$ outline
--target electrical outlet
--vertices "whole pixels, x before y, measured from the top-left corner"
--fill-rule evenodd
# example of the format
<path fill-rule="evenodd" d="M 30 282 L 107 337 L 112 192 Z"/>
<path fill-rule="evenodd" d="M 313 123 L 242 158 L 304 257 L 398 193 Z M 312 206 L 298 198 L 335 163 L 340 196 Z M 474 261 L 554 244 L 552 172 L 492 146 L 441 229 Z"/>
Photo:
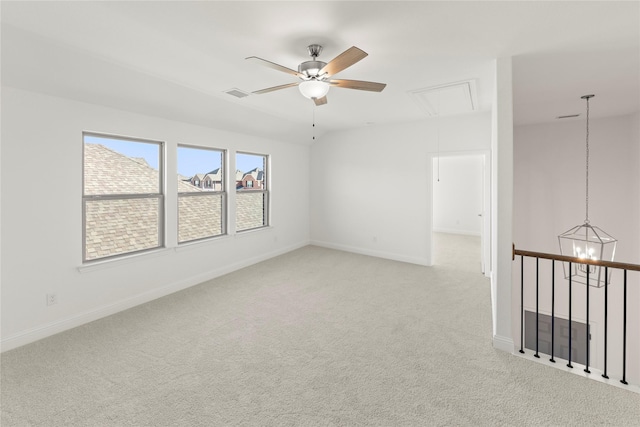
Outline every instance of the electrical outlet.
<path fill-rule="evenodd" d="M 48 306 L 53 305 L 58 303 L 58 299 L 57 294 L 53 293 L 46 295 L 46 303 Z"/>

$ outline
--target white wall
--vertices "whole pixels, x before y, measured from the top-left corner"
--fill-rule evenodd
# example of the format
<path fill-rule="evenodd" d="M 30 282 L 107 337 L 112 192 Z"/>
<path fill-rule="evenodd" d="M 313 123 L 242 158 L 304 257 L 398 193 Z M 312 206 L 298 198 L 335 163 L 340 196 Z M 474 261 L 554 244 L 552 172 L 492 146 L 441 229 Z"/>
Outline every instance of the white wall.
<path fill-rule="evenodd" d="M 635 142 L 637 148 L 637 157 L 638 165 L 640 165 L 640 112 L 631 117 L 632 125 L 631 138 L 632 144 Z M 635 338 L 640 346 L 640 327 L 637 327 L 635 333 Z M 640 227 L 638 227 L 637 250 L 640 255 Z M 639 204 L 638 209 L 639 211 L 638 216 L 640 219 L 640 186 L 639 184 L 637 190 Z M 636 320 L 636 325 L 640 324 L 640 319 Z M 640 258 L 636 261 L 640 264 Z M 631 336 L 634 336 L 633 332 L 631 332 Z M 636 376 L 640 378 L 640 373 Z M 640 284 L 636 287 L 640 288 Z M 639 379 L 636 383 L 640 383 Z M 640 301 L 640 294 L 638 298 Z M 640 372 L 640 367 L 638 369 Z M 640 314 L 637 315 L 640 317 Z"/>
<path fill-rule="evenodd" d="M 431 261 L 431 236 L 432 213 L 431 198 L 432 162 L 430 156 L 437 151 L 437 124 L 435 120 L 426 120 L 418 123 L 372 126 L 359 129 L 331 133 L 315 141 L 311 151 L 311 239 L 314 244 L 418 264 L 429 265 Z M 487 150 L 490 144 L 490 114 L 480 113 L 440 119 L 440 150 L 450 152 L 461 152 Z"/>
<path fill-rule="evenodd" d="M 637 148 L 636 153 L 637 151 L 637 161 L 640 166 L 640 113 L 636 113 L 630 117 L 631 123 L 631 143 L 633 147 L 634 143 Z M 637 188 L 638 192 L 638 209 L 640 212 L 640 184 Z M 637 240 L 638 244 L 638 253 L 640 253 L 640 234 L 639 234 Z M 640 233 L 640 225 L 637 230 Z M 640 334 L 640 327 L 638 331 Z M 637 172 L 640 174 L 640 171 Z"/>
<path fill-rule="evenodd" d="M 2 210 L 2 272 L 2 349 L 6 350 L 184 288 L 250 264 L 309 244 L 309 147 L 231 133 L 3 87 L 2 98 L 2 154 L 1 158 Z M 176 176 L 176 145 L 180 143 L 227 148 L 232 159 L 236 150 L 264 153 L 271 155 L 272 204 L 271 219 L 273 227 L 239 235 L 232 235 L 176 249 L 177 196 L 175 182 L 168 178 L 166 196 L 168 249 L 107 263 L 101 268 L 91 268 L 81 271 L 82 233 L 82 130 L 88 130 L 166 141 L 167 177 Z M 45 293 L 58 293 L 58 305 L 45 306 Z M 233 204 L 234 194 L 229 194 L 229 202 Z"/>
<path fill-rule="evenodd" d="M 568 122 L 517 127 L 514 160 L 518 170 L 514 177 L 515 192 L 514 199 L 518 227 L 514 229 L 516 241 L 525 241 L 531 250 L 547 252 L 558 250 L 557 236 L 585 220 L 585 120 L 575 120 Z M 589 218 L 591 223 L 602 228 L 619 240 L 616 259 L 620 261 L 638 262 L 638 189 L 639 181 L 637 152 L 639 143 L 632 138 L 633 125 L 631 116 L 602 119 L 590 119 Z"/>
<path fill-rule="evenodd" d="M 483 212 L 483 157 L 479 155 L 445 156 L 433 158 L 433 230 L 439 232 L 480 236 L 481 232 L 482 219 L 478 215 Z"/>
<path fill-rule="evenodd" d="M 514 175 L 514 241 L 517 248 L 559 254 L 558 235 L 583 222 L 585 217 L 585 119 L 578 119 L 548 124 L 522 126 L 515 128 Z M 618 239 L 616 261 L 640 264 L 640 142 L 638 136 L 638 115 L 590 120 L 590 141 L 589 218 L 592 225 L 599 227 Z M 637 326 L 640 322 L 640 274 L 631 271 L 628 276 L 628 341 L 627 374 L 633 383 L 640 384 L 640 337 Z M 621 374 L 622 282 L 621 274 L 614 274 L 612 284 L 609 288 L 609 371 L 615 375 Z M 600 370 L 603 366 L 604 289 L 595 289 L 590 292 L 590 321 L 594 330 L 592 364 Z M 562 268 L 559 264 L 556 269 L 556 314 L 565 318 L 568 314 L 568 295 L 567 282 L 562 275 Z M 573 292 L 572 317 L 584 322 L 586 318 L 586 294 L 584 285 L 574 285 Z M 539 310 L 550 313 L 550 267 L 544 262 L 540 270 L 542 281 Z M 534 287 L 525 285 L 525 308 L 535 309 Z M 531 262 L 525 265 L 525 274 L 531 286 L 534 282 L 535 267 Z M 514 294 L 520 295 L 519 260 L 513 286 Z M 519 318 L 515 318 L 513 327 L 519 337 Z"/>
<path fill-rule="evenodd" d="M 492 127 L 491 156 L 491 243 L 491 271 L 493 338 L 494 347 L 509 352 L 513 351 L 512 320 L 514 311 L 511 288 L 512 260 L 511 260 L 513 200 L 513 105 L 512 58 L 498 58 L 495 62 L 495 74 L 496 78 L 491 123 Z"/>

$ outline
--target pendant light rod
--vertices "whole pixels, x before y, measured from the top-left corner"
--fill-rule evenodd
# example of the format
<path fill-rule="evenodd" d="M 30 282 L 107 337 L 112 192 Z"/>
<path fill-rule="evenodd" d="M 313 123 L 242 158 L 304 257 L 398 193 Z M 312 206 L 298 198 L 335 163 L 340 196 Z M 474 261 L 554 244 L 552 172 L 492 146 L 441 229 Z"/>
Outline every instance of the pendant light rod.
<path fill-rule="evenodd" d="M 590 98 L 594 97 L 594 94 L 591 94 L 580 97 L 586 100 L 586 191 L 586 195 L 585 206 L 586 204 L 585 224 L 589 224 L 589 153 L 590 155 L 589 148 L 589 102 Z"/>
<path fill-rule="evenodd" d="M 441 90 L 442 89 L 438 90 L 437 105 L 437 156 L 438 161 L 437 166 L 437 182 L 440 182 L 440 94 Z"/>

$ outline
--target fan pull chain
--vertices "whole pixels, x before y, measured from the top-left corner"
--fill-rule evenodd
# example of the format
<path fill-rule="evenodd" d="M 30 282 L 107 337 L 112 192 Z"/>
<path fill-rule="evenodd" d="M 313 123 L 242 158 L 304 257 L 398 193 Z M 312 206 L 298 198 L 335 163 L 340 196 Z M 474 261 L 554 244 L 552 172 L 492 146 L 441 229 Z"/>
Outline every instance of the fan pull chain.
<path fill-rule="evenodd" d="M 312 125 L 313 130 L 312 135 L 312 140 L 315 140 L 315 111 L 316 107 L 315 105 L 313 106 Z"/>

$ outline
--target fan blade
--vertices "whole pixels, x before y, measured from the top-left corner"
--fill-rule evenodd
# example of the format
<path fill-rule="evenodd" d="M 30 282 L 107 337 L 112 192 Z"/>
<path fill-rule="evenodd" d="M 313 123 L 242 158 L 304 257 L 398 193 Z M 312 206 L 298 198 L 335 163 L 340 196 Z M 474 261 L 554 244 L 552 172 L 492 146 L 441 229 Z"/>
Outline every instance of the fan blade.
<path fill-rule="evenodd" d="M 366 81 L 350 80 L 339 79 L 335 80 L 329 80 L 330 87 L 333 86 L 351 89 L 362 90 L 376 92 L 381 92 L 386 86 L 386 84 Z"/>
<path fill-rule="evenodd" d="M 254 94 L 262 94 L 278 90 L 285 89 L 291 87 L 298 86 L 300 82 L 294 82 L 296 83 L 291 83 L 268 88 L 252 92 Z"/>
<path fill-rule="evenodd" d="M 320 98 L 313 98 L 313 100 L 316 106 L 324 105 L 327 104 L 327 99 L 325 95 L 324 97 Z"/>
<path fill-rule="evenodd" d="M 369 54 L 354 46 L 352 46 L 332 60 L 319 71 L 318 75 L 320 76 L 326 73 L 327 76 L 331 76 L 349 67 L 366 57 Z"/>
<path fill-rule="evenodd" d="M 294 70 L 280 65 L 264 59 L 257 57 L 254 56 L 245 58 L 247 60 L 251 60 L 273 69 L 287 73 L 302 78 L 304 77 L 304 75 Z"/>

